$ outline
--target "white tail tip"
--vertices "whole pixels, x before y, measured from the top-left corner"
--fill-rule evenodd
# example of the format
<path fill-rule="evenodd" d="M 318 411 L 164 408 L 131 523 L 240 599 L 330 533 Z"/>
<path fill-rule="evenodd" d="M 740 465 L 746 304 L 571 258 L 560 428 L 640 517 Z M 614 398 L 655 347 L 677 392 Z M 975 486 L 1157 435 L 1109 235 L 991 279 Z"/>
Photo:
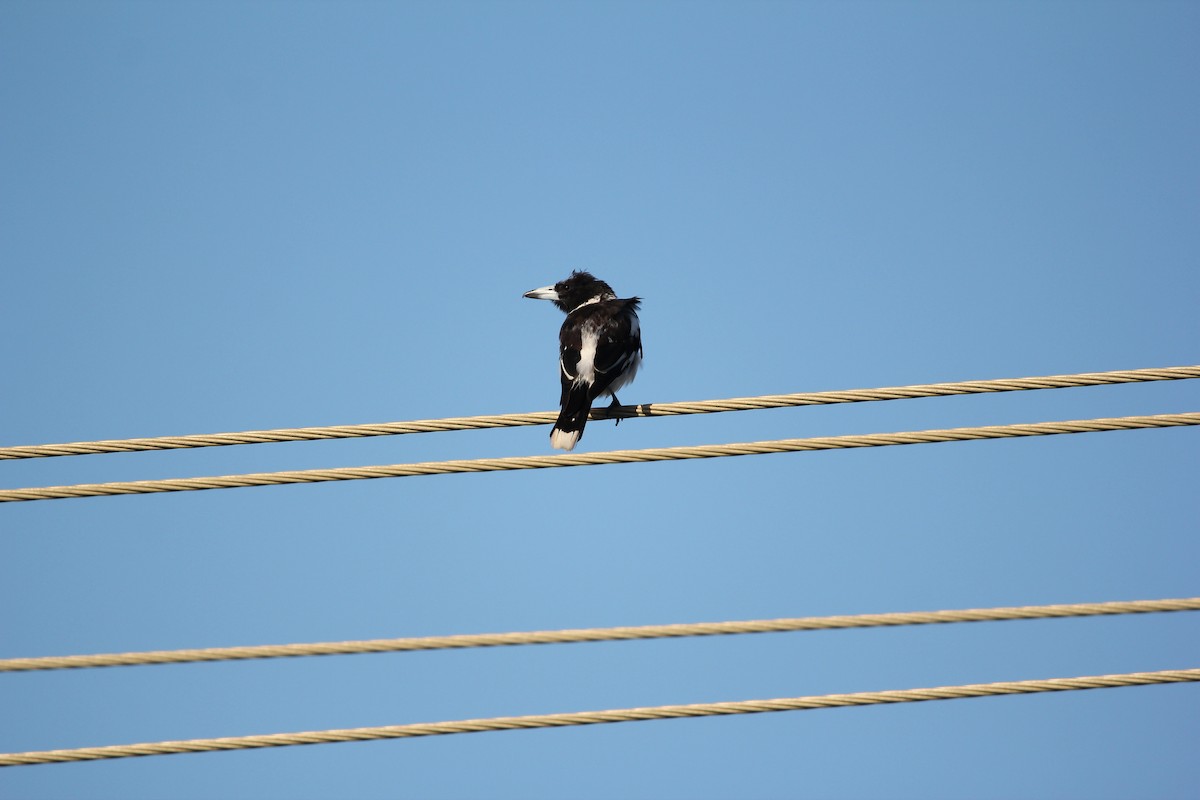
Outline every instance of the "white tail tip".
<path fill-rule="evenodd" d="M 577 431 L 568 432 L 555 428 L 551 431 L 550 438 L 552 448 L 568 451 L 572 450 L 580 438 L 581 432 Z"/>

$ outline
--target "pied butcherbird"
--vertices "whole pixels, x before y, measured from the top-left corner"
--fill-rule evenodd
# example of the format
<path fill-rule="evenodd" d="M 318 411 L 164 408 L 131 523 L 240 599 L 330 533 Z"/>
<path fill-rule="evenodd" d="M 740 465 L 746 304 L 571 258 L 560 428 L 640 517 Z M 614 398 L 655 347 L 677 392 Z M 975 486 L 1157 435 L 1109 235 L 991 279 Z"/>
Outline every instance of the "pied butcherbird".
<path fill-rule="evenodd" d="M 615 393 L 634 379 L 642 360 L 642 345 L 638 310 L 641 298 L 618 299 L 609 285 L 585 271 L 574 271 L 569 277 L 553 285 L 525 292 L 524 297 L 550 300 L 567 315 L 559 334 L 559 368 L 561 383 L 561 412 L 550 434 L 553 448 L 570 451 L 581 438 L 593 403 L 599 396 L 610 395 L 613 399 L 611 407 L 620 406 Z"/>

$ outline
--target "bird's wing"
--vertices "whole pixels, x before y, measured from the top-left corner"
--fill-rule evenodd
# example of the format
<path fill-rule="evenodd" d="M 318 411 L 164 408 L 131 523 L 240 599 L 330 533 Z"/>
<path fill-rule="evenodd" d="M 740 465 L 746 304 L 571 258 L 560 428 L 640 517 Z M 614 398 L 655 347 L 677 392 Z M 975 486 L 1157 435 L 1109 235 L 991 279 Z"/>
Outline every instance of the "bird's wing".
<path fill-rule="evenodd" d="M 615 304 L 622 304 L 619 312 L 600 330 L 595 361 L 595 368 L 598 373 L 611 376 L 605 385 L 622 372 L 634 359 L 642 354 L 640 327 L 636 314 L 638 298 L 610 301 Z"/>
<path fill-rule="evenodd" d="M 560 376 L 562 387 L 560 406 L 566 405 L 571 386 L 578 374 L 578 365 L 581 357 L 582 345 L 582 337 L 579 328 L 568 328 L 565 324 L 560 334 Z"/>

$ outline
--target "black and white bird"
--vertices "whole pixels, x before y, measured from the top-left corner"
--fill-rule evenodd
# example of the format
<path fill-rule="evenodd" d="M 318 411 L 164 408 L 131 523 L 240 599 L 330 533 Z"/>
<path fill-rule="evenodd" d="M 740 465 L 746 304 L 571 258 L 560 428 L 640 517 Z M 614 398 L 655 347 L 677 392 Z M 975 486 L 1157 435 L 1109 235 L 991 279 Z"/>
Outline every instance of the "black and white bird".
<path fill-rule="evenodd" d="M 618 299 L 609 285 L 585 271 L 574 271 L 570 276 L 554 285 L 532 290 L 523 295 L 528 298 L 550 300 L 567 315 L 559 334 L 560 346 L 561 412 L 550 434 L 552 447 L 571 451 L 582 436 L 593 402 L 602 395 L 612 395 L 612 407 L 620 406 L 615 393 L 633 380 L 641 364 L 642 348 L 638 310 L 641 298 Z"/>

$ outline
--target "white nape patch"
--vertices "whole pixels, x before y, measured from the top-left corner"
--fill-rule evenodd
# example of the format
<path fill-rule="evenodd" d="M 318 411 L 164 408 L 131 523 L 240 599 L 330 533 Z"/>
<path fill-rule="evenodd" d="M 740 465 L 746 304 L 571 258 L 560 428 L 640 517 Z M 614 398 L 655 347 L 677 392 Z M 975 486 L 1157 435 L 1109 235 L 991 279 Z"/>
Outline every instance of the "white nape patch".
<path fill-rule="evenodd" d="M 550 437 L 552 448 L 568 451 L 572 450 L 580 438 L 581 431 L 565 432 L 556 428 L 552 430 Z"/>
<path fill-rule="evenodd" d="M 588 305 L 599 303 L 604 300 L 615 299 L 615 295 L 606 293 L 597 295 L 582 303 L 573 309 L 568 313 L 572 313 Z"/>

